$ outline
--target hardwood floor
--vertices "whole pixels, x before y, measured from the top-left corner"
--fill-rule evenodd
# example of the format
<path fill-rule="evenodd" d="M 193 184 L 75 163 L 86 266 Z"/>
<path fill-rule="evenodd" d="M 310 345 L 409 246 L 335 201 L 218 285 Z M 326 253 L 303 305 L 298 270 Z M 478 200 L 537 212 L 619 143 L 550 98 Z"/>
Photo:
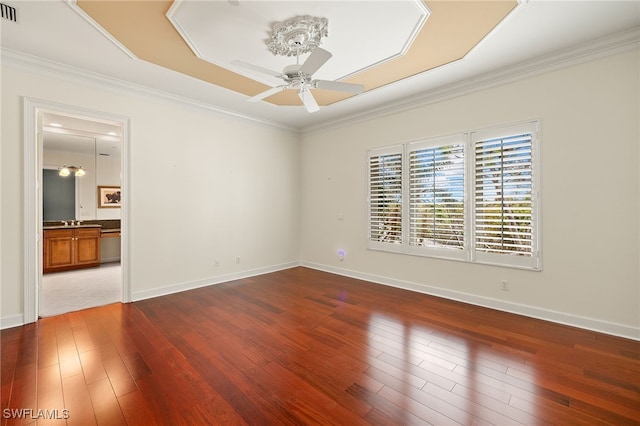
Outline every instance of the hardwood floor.
<path fill-rule="evenodd" d="M 265 425 L 338 424 L 538 425 L 547 424 L 623 425 L 640 424 L 640 342 L 629 340 L 481 308 L 303 268 L 293 269 L 125 305 L 116 304 L 43 319 L 37 323 L 2 331 L 2 424 L 37 424 L 67 424 L 71 425 L 234 424 Z"/>

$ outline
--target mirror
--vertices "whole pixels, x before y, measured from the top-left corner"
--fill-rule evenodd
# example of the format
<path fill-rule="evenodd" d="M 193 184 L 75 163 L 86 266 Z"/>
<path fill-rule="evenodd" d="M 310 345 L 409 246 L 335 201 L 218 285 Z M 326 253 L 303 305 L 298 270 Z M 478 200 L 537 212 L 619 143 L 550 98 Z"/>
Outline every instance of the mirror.
<path fill-rule="evenodd" d="M 74 175 L 65 177 L 60 176 L 58 170 L 44 169 L 42 178 L 43 186 L 43 221 L 66 220 L 75 219 L 77 215 L 76 212 L 76 179 Z"/>
<path fill-rule="evenodd" d="M 43 221 L 82 220 L 96 219 L 96 207 L 95 195 L 93 190 L 96 186 L 96 160 L 95 139 L 89 137 L 43 132 L 43 173 L 42 178 L 43 200 Z M 64 177 L 59 175 L 59 171 L 64 165 L 69 166 L 81 167 L 86 172 L 84 176 L 76 177 L 73 172 Z"/>
<path fill-rule="evenodd" d="M 121 187 L 120 127 L 112 124 L 82 118 L 43 113 L 42 120 L 43 149 L 42 154 L 43 162 L 42 180 L 43 202 L 43 221 L 95 220 L 102 219 L 120 219 L 120 208 L 98 208 L 98 186 Z M 86 173 L 82 176 L 75 176 L 73 169 L 68 176 L 59 176 L 59 171 L 64 166 L 81 167 Z"/>

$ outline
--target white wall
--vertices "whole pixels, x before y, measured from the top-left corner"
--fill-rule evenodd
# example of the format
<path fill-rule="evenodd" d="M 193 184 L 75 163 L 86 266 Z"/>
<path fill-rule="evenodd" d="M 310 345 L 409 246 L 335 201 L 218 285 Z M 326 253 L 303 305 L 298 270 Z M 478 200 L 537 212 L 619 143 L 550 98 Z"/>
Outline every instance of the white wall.
<path fill-rule="evenodd" d="M 303 264 L 318 268 L 540 317 L 619 334 L 640 338 L 639 211 L 639 63 L 638 50 L 601 59 L 395 114 L 303 135 L 301 151 L 302 191 L 301 222 L 301 257 Z M 366 149 L 469 130 L 512 123 L 531 119 L 541 119 L 542 227 L 543 272 L 537 272 L 371 251 L 366 249 Z M 499 290 L 502 279 L 509 279 L 511 290 L 506 292 Z M 335 255 L 339 247 L 348 253 L 342 263 Z"/>
<path fill-rule="evenodd" d="M 121 186 L 121 158 L 113 156 L 108 157 L 97 155 L 95 160 L 96 164 L 96 186 Z M 96 208 L 96 219 L 102 220 L 109 219 L 121 219 L 121 208 Z M 94 190 L 95 204 L 97 207 L 97 191 Z"/>
<path fill-rule="evenodd" d="M 23 96 L 123 116 L 130 117 L 129 176 L 130 205 L 129 229 L 130 281 L 133 298 L 137 299 L 213 282 L 230 277 L 247 275 L 295 264 L 298 260 L 299 153 L 297 133 L 262 125 L 164 99 L 71 81 L 2 63 L 2 107 L 1 182 L 2 186 L 1 229 L 2 234 L 1 309 L 2 326 L 18 325 L 22 321 L 24 284 L 23 261 L 25 244 L 23 240 L 24 219 L 23 204 Z"/>

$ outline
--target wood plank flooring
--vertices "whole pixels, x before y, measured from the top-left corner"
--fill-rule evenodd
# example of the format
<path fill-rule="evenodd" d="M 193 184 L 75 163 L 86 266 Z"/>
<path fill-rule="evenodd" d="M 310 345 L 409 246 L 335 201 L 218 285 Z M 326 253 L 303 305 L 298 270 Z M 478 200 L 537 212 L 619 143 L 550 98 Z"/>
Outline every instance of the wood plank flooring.
<path fill-rule="evenodd" d="M 1 386 L 2 424 L 137 425 L 299 425 L 303 424 L 446 425 L 640 424 L 640 342 L 633 341 L 436 298 L 300 267 L 256 277 L 128 304 L 116 304 L 44 319 L 33 324 L 1 331 Z"/>

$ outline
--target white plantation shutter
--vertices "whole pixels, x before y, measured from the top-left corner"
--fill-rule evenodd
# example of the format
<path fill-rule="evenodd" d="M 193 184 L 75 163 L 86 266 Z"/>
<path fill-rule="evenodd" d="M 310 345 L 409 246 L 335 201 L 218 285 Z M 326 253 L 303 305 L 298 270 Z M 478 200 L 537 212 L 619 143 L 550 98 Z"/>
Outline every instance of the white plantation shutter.
<path fill-rule="evenodd" d="M 437 254 L 447 257 L 464 258 L 465 236 L 465 183 L 464 138 L 459 136 L 444 140 L 440 139 L 410 144 L 408 152 L 409 186 L 409 249 L 412 253 Z"/>
<path fill-rule="evenodd" d="M 473 218 L 474 240 L 473 244 L 474 256 L 478 261 L 538 268 L 536 209 L 537 188 L 535 183 L 533 162 L 536 128 L 532 124 L 517 126 L 472 135 L 472 141 L 474 152 L 474 210 Z"/>
<path fill-rule="evenodd" d="M 399 251 L 403 240 L 402 211 L 402 183 L 403 151 L 402 146 L 386 148 L 369 151 L 368 160 L 369 177 L 368 202 L 369 220 L 368 233 L 369 247 L 392 249 L 388 246 L 395 245 Z"/>
<path fill-rule="evenodd" d="M 374 249 L 463 261 L 537 270 L 541 270 L 539 211 L 538 121 L 425 140 L 368 151 L 368 247 Z"/>

